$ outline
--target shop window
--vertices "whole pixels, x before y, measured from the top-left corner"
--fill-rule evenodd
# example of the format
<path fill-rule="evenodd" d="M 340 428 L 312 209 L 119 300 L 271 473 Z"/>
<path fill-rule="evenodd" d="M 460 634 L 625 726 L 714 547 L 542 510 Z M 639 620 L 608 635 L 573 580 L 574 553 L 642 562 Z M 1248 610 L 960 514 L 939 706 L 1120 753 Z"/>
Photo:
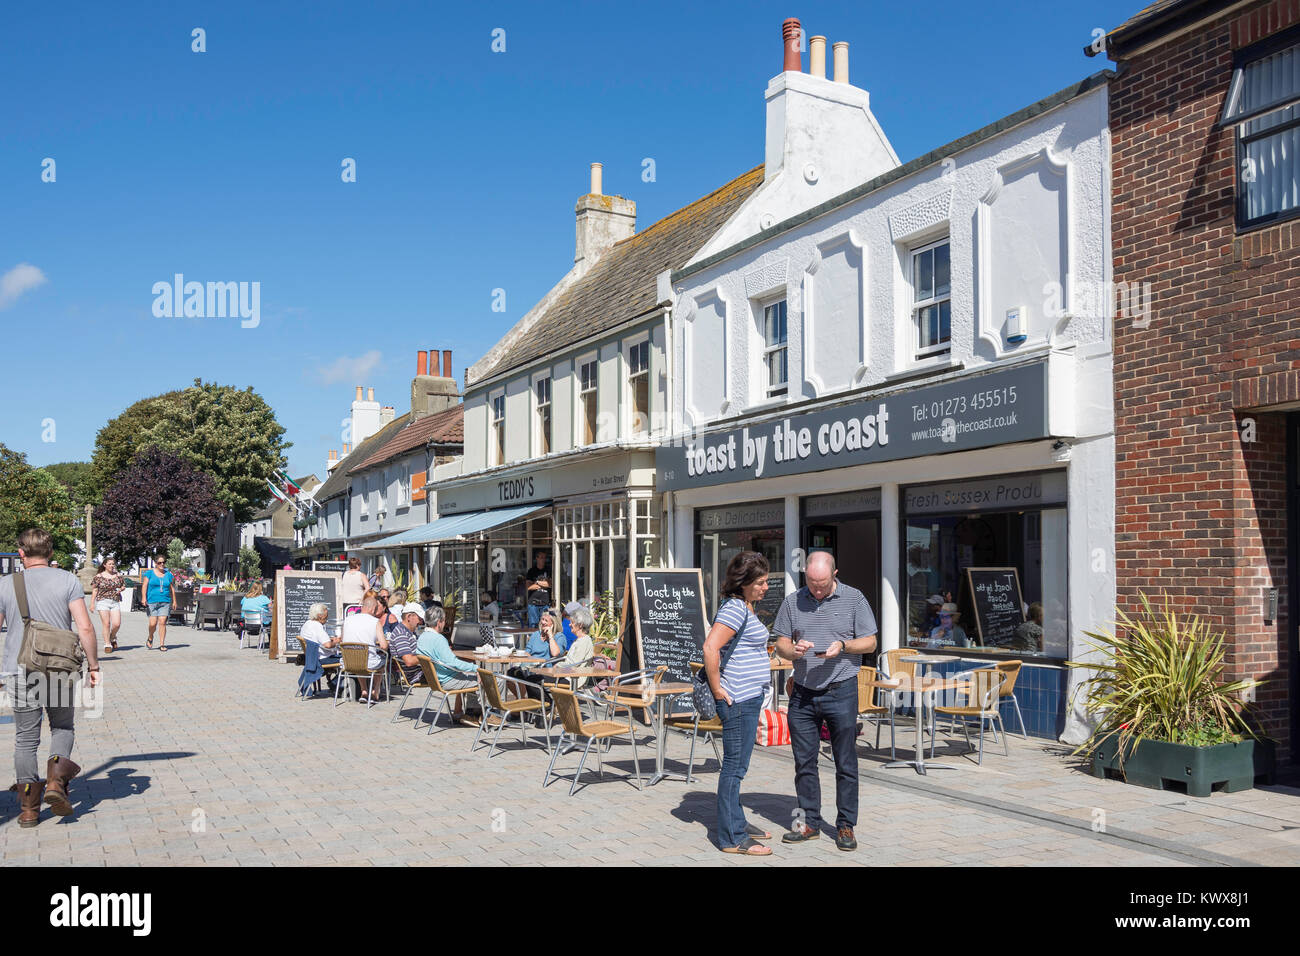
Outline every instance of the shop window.
<path fill-rule="evenodd" d="M 550 376 L 536 380 L 534 386 L 536 417 L 538 455 L 548 455 L 552 450 L 553 431 L 552 410 L 552 380 Z"/>
<path fill-rule="evenodd" d="M 1067 656 L 1066 508 L 1059 507 L 1010 512 L 928 515 L 905 518 L 906 646 L 936 649 L 974 649 L 1023 657 L 1041 656 L 1062 658 Z M 968 567 L 1012 567 L 1018 570 L 1026 621 L 1011 635 L 981 638 L 973 613 L 972 597 L 963 584 Z M 957 606 L 957 613 L 944 612 L 938 599 Z"/>
<path fill-rule="evenodd" d="M 1300 214 L 1300 31 L 1291 30 L 1237 53 L 1232 78 L 1219 124 L 1236 126 L 1237 152 L 1238 226 L 1256 226 Z"/>
<path fill-rule="evenodd" d="M 491 398 L 490 403 L 490 446 L 493 457 L 489 464 L 498 465 L 505 463 L 505 394 L 503 392 Z"/>
<path fill-rule="evenodd" d="M 650 398 L 649 378 L 649 343 L 648 339 L 628 348 L 628 377 L 631 417 L 630 425 L 632 434 L 637 435 L 649 434 L 650 426 L 649 402 Z"/>
<path fill-rule="evenodd" d="M 769 562 L 769 587 L 765 598 L 756 608 L 757 617 L 770 629 L 784 596 L 785 547 L 784 510 L 781 501 L 717 509 L 701 509 L 697 514 L 697 553 L 704 580 L 706 612 L 711 622 L 718 606 L 720 589 L 724 581 L 727 567 L 732 558 L 741 551 L 752 550 L 763 554 Z"/>
<path fill-rule="evenodd" d="M 911 311 L 916 343 L 915 356 L 918 360 L 945 353 L 950 349 L 951 292 L 949 240 L 945 239 L 911 251 L 913 303 Z"/>
<path fill-rule="evenodd" d="M 598 404 L 598 363 L 594 359 L 579 366 L 579 434 L 582 445 L 594 444 L 597 438 Z"/>
<path fill-rule="evenodd" d="M 787 303 L 785 299 L 768 305 L 764 309 L 764 354 L 763 359 L 766 372 L 766 397 L 771 398 L 786 395 L 788 390 L 788 354 Z"/>

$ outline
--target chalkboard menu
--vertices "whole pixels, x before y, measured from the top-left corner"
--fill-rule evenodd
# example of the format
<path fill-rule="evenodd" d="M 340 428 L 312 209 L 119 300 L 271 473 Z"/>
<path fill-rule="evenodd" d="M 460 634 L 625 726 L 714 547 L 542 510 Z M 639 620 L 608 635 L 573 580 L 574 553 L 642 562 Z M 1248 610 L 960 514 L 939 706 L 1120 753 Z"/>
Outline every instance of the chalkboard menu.
<path fill-rule="evenodd" d="M 691 682 L 693 678 L 690 661 L 701 661 L 707 626 L 704 610 L 702 576 L 699 569 L 629 569 L 623 609 L 623 670 L 653 669 L 666 664 L 665 682 Z M 666 712 L 676 714 L 693 714 L 694 704 L 688 692 L 671 700 L 666 704 Z"/>
<path fill-rule="evenodd" d="M 272 653 L 289 660 L 303 652 L 300 634 L 304 625 L 309 621 L 309 610 L 314 603 L 325 603 L 331 610 L 329 621 L 336 623 L 341 620 L 339 589 L 340 574 L 335 571 L 280 571 L 276 577 L 275 624 L 281 647 L 272 649 Z"/>
<path fill-rule="evenodd" d="M 980 645 L 996 647 L 1011 643 L 1016 628 L 1024 622 L 1022 597 L 1017 568 L 1012 567 L 968 567 L 965 572 L 965 579 L 972 605 Z"/>
<path fill-rule="evenodd" d="M 346 572 L 350 566 L 347 560 L 338 561 L 334 560 L 313 560 L 312 565 L 312 571 L 335 571 L 341 573 Z"/>

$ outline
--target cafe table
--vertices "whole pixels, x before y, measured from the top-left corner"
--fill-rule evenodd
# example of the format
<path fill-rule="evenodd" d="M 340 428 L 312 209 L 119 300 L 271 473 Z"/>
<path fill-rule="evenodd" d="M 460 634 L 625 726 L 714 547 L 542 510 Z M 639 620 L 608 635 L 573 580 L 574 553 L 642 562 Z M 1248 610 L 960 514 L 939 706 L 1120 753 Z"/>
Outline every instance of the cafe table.
<path fill-rule="evenodd" d="M 695 685 L 685 682 L 630 682 L 615 685 L 607 696 L 613 701 L 615 690 L 622 706 L 635 706 L 638 699 L 645 705 L 649 705 L 653 699 L 652 711 L 656 744 L 655 772 L 646 785 L 651 786 L 670 776 L 689 782 L 687 775 L 669 774 L 664 768 L 664 756 L 666 737 L 666 715 L 664 711 L 668 701 L 675 697 L 693 692 Z"/>
<path fill-rule="evenodd" d="M 926 701 L 938 692 L 949 690 L 969 690 L 969 682 L 961 680 L 951 680 L 928 674 L 910 677 L 903 675 L 896 679 L 872 682 L 872 686 L 888 690 L 894 693 L 908 694 L 913 697 L 916 731 L 914 760 L 897 760 L 884 764 L 882 769 L 913 767 L 918 774 L 925 775 L 929 769 L 969 769 L 960 765 L 942 764 L 924 759 L 924 743 L 923 738 Z M 950 659 L 932 654 L 898 658 L 901 662 L 922 665 L 945 661 Z"/>
<path fill-rule="evenodd" d="M 514 666 L 522 664 L 526 665 L 540 662 L 544 659 L 528 655 L 498 655 L 481 653 L 477 651 L 463 650 L 453 650 L 454 655 L 460 659 L 472 662 L 490 669 L 494 666 Z"/>
<path fill-rule="evenodd" d="M 785 673 L 793 670 L 794 663 L 772 655 L 770 659 L 770 665 L 773 696 L 772 700 L 774 709 L 778 707 L 780 699 L 780 688 Z"/>

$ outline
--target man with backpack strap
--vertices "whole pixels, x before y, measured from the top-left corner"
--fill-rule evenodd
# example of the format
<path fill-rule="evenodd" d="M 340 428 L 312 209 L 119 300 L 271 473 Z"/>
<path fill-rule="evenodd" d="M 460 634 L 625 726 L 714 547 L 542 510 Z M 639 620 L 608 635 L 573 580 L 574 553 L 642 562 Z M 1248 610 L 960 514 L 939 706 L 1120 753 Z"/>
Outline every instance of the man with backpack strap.
<path fill-rule="evenodd" d="M 85 604 L 83 587 L 72 573 L 49 566 L 53 551 L 51 535 L 42 529 L 27 529 L 18 538 L 18 550 L 24 569 L 21 573 L 25 601 L 20 601 L 15 585 L 18 573 L 0 580 L 0 624 L 8 623 L 0 666 L 14 713 L 14 763 L 20 810 L 19 827 L 28 828 L 38 825 L 42 799 L 55 815 L 66 816 L 73 812 L 68 793 L 69 784 L 81 768 L 71 760 L 74 737 L 74 689 L 81 672 L 33 671 L 20 667 L 18 662 L 24 639 L 24 618 L 70 632 L 74 623 L 87 664 L 89 684 L 93 687 L 100 683 L 96 636 Z M 47 764 L 47 781 L 39 779 L 37 754 L 40 742 L 42 710 L 48 715 L 51 731 L 50 755 Z"/>

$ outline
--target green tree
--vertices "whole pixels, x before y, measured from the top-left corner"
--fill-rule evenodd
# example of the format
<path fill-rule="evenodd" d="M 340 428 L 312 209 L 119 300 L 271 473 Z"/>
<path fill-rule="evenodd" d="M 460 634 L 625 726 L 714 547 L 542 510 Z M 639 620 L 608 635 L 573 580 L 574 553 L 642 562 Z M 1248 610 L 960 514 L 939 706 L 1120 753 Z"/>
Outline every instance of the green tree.
<path fill-rule="evenodd" d="M 173 537 L 169 542 L 167 548 L 168 565 L 174 571 L 179 572 L 188 568 L 188 564 L 185 560 L 184 555 L 186 548 L 184 542 L 179 538 Z"/>
<path fill-rule="evenodd" d="M 45 466 L 41 469 L 52 476 L 64 487 L 79 515 L 84 514 L 85 505 L 98 503 L 93 482 L 93 464 L 89 462 L 64 462 Z"/>
<path fill-rule="evenodd" d="M 261 576 L 261 557 L 254 547 L 248 545 L 244 545 L 239 548 L 238 559 L 238 575 L 240 579 L 248 580 Z"/>
<path fill-rule="evenodd" d="M 78 514 L 66 490 L 51 474 L 28 465 L 25 454 L 11 450 L 0 442 L 0 551 L 16 551 L 18 535 L 27 528 L 36 527 L 47 531 L 53 536 L 54 556 L 62 568 L 73 569 L 76 550 Z"/>
<path fill-rule="evenodd" d="M 183 393 L 178 390 L 138 400 L 109 422 L 97 433 L 89 483 L 90 492 L 95 506 L 102 502 L 104 494 L 139 451 L 151 443 L 141 439 L 147 429 L 161 419 L 177 412 Z"/>

